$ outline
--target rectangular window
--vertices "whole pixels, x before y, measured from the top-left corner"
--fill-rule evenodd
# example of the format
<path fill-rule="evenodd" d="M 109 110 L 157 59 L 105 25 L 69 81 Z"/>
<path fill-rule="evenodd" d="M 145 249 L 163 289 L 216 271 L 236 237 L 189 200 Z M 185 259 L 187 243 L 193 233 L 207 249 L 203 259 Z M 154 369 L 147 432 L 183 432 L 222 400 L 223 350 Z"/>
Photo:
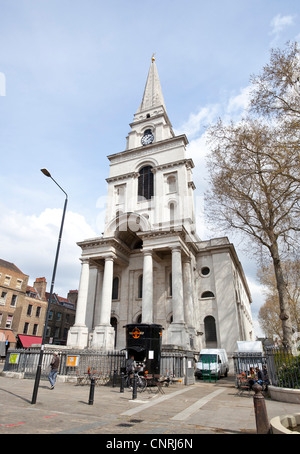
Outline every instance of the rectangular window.
<path fill-rule="evenodd" d="M 28 332 L 29 327 L 29 323 L 27 322 L 25 322 L 24 325 L 23 334 L 27 334 Z"/>
<path fill-rule="evenodd" d="M 0 299 L 0 305 L 5 305 L 6 298 L 7 296 L 7 292 L 2 291 Z"/>
<path fill-rule="evenodd" d="M 32 309 L 34 307 L 30 304 L 29 303 L 27 310 L 27 314 L 29 317 L 32 313 Z"/>
<path fill-rule="evenodd" d="M 13 319 L 13 316 L 11 315 L 7 315 L 6 326 L 4 327 L 9 328 L 11 328 Z"/>
<path fill-rule="evenodd" d="M 19 279 L 17 279 L 16 289 L 17 287 L 17 289 L 21 289 L 22 283 L 23 281 Z"/>
<path fill-rule="evenodd" d="M 12 277 L 7 275 L 5 276 L 4 285 L 10 285 L 11 278 Z"/>
<path fill-rule="evenodd" d="M 61 321 L 62 315 L 62 313 L 58 312 L 56 318 L 57 321 Z"/>
<path fill-rule="evenodd" d="M 33 335 L 37 335 L 38 325 L 39 324 L 34 324 L 33 331 L 32 335 L 33 333 Z"/>
<path fill-rule="evenodd" d="M 17 299 L 17 295 L 13 295 L 11 301 L 10 306 L 15 307 L 16 305 Z"/>
<path fill-rule="evenodd" d="M 40 317 L 41 312 L 41 308 L 39 305 L 36 309 L 36 317 Z"/>

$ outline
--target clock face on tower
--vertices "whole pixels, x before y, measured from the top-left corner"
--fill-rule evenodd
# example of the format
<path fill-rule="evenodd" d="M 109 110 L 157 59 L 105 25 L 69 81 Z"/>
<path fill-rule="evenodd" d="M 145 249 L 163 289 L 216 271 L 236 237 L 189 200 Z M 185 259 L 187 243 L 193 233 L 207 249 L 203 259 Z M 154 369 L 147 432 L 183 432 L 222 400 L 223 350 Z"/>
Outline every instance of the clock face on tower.
<path fill-rule="evenodd" d="M 146 129 L 148 130 L 145 130 L 144 134 L 141 140 L 142 145 L 146 145 L 151 144 L 154 140 L 154 136 L 151 130 L 150 129 Z"/>

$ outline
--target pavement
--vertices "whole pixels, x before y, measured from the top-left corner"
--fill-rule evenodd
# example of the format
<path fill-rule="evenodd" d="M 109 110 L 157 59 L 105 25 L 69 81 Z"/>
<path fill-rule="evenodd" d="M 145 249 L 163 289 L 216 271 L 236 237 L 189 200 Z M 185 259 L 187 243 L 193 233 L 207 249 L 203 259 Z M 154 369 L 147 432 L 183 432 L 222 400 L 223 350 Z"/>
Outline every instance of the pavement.
<path fill-rule="evenodd" d="M 253 400 L 253 393 L 245 392 L 239 395 L 234 383 L 234 376 L 229 376 L 212 383 L 196 380 L 195 384 L 187 386 L 176 382 L 164 388 L 162 393 L 153 388 L 137 394 L 137 398 L 133 399 L 132 391 L 126 388 L 122 394 L 119 387 L 100 385 L 95 387 L 93 403 L 89 404 L 90 386 L 57 381 L 55 388 L 51 391 L 49 381 L 40 380 L 36 404 L 31 404 L 34 383 L 33 379 L 20 379 L 5 377 L 0 374 L 0 434 L 98 434 L 105 435 L 105 443 L 122 443 L 123 437 L 134 440 L 142 434 L 149 440 L 157 440 L 162 436 L 172 440 L 178 439 L 179 435 L 183 436 L 182 440 L 192 440 L 195 435 L 204 434 L 256 434 L 256 424 Z M 268 420 L 275 416 L 299 412 L 299 405 L 275 401 L 265 398 Z M 173 451 L 177 446 L 173 445 Z"/>

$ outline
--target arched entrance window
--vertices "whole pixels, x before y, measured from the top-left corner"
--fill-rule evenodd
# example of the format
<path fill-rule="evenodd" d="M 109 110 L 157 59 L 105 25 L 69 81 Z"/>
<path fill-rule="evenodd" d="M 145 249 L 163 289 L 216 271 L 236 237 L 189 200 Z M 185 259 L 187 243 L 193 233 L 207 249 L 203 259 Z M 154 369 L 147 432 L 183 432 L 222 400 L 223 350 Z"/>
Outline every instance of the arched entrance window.
<path fill-rule="evenodd" d="M 138 183 L 138 200 L 150 200 L 154 193 L 153 177 L 152 168 L 151 166 L 146 166 L 142 168 L 141 168 L 139 172 Z"/>
<path fill-rule="evenodd" d="M 204 320 L 205 337 L 206 345 L 207 348 L 217 348 L 217 338 L 216 327 L 215 318 L 212 316 L 206 316 Z"/>

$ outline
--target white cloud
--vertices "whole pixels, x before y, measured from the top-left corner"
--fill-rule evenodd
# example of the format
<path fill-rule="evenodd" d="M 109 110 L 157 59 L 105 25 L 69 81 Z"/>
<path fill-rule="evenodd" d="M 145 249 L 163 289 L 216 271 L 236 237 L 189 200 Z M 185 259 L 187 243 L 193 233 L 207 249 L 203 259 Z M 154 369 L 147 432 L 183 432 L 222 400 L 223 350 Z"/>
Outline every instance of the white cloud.
<path fill-rule="evenodd" d="M 1 258 L 13 263 L 29 276 L 29 284 L 32 285 L 36 277 L 46 277 L 48 284 L 48 292 L 50 288 L 59 232 L 62 216 L 62 209 L 46 209 L 39 215 L 24 215 L 22 212 L 2 209 L 2 219 L 0 230 Z M 92 237 L 98 236 L 86 222 L 83 216 L 67 210 L 63 231 L 54 289 L 54 291 L 65 297 L 69 289 L 77 289 L 79 284 L 80 268 L 80 263 L 79 259 L 81 251 L 76 242 Z"/>
<path fill-rule="evenodd" d="M 283 16 L 280 14 L 278 14 L 272 19 L 270 24 L 272 28 L 270 33 L 274 35 L 278 35 L 279 34 L 287 27 L 294 24 L 293 23 L 296 16 L 289 15 Z"/>
<path fill-rule="evenodd" d="M 187 137 L 198 140 L 200 135 L 204 134 L 207 127 L 216 122 L 218 118 L 222 118 L 223 122 L 226 123 L 232 120 L 237 122 L 243 116 L 249 106 L 251 85 L 242 88 L 237 92 L 233 93 L 225 98 L 224 102 L 220 103 L 210 104 L 201 108 L 197 113 L 191 113 L 187 121 L 174 131 L 177 134 L 185 133 Z"/>

